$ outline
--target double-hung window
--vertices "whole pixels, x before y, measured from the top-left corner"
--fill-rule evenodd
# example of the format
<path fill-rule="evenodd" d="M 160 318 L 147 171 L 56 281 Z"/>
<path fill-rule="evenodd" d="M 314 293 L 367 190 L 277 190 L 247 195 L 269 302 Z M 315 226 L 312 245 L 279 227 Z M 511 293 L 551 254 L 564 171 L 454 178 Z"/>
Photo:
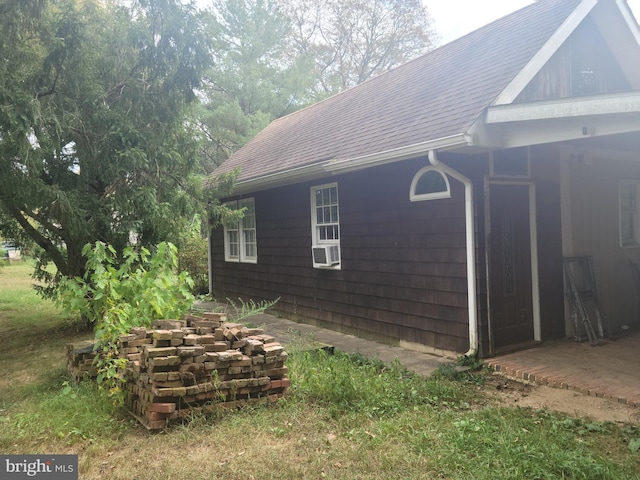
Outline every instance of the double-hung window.
<path fill-rule="evenodd" d="M 239 221 L 228 223 L 224 225 L 224 238 L 225 260 L 229 262 L 257 263 L 257 245 L 256 226 L 255 203 L 253 198 L 250 198 L 226 203 L 227 206 L 232 209 L 244 209 L 244 215 Z"/>
<path fill-rule="evenodd" d="M 620 226 L 620 242 L 622 247 L 631 247 L 640 246 L 640 180 L 621 180 L 619 186 L 619 204 Z"/>
<path fill-rule="evenodd" d="M 338 190 L 338 186 L 335 182 L 334 184 L 315 186 L 311 188 L 311 208 L 312 242 L 313 266 L 317 268 L 333 268 L 335 269 L 340 267 L 340 236 Z"/>

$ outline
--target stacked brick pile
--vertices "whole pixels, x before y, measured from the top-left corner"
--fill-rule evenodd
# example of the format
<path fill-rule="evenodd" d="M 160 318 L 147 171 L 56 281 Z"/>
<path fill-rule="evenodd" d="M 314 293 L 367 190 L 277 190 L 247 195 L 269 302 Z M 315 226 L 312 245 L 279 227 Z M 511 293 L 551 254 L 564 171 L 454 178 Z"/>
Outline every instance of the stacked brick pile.
<path fill-rule="evenodd" d="M 120 355 L 129 360 L 127 369 L 126 404 L 136 417 L 149 429 L 163 428 L 168 421 L 189 416 L 194 412 L 212 408 L 227 407 L 231 408 L 252 403 L 276 401 L 290 384 L 285 363 L 287 355 L 283 348 L 272 336 L 264 334 L 261 329 L 250 329 L 239 324 L 226 322 L 224 314 L 206 313 L 201 317 L 190 316 L 184 321 L 165 320 L 155 321 L 153 329 L 135 328 L 120 338 Z"/>
<path fill-rule="evenodd" d="M 93 341 L 85 341 L 80 343 L 67 345 L 67 368 L 72 377 L 77 381 L 87 378 L 95 378 L 97 375 L 97 370 L 93 365 L 96 354 Z"/>

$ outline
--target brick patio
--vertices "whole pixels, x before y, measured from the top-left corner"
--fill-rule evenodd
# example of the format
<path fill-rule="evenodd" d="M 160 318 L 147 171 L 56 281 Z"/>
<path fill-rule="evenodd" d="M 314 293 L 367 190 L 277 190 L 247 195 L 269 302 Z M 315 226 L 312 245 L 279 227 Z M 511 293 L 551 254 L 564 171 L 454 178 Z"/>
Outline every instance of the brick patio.
<path fill-rule="evenodd" d="M 636 407 L 640 407 L 640 330 L 622 335 L 612 341 L 604 340 L 601 345 L 593 347 L 587 342 L 577 343 L 570 339 L 546 344 L 530 349 L 507 354 L 486 360 L 485 364 L 510 377 L 531 382 L 536 384 L 572 390 L 593 396 L 607 398 Z"/>

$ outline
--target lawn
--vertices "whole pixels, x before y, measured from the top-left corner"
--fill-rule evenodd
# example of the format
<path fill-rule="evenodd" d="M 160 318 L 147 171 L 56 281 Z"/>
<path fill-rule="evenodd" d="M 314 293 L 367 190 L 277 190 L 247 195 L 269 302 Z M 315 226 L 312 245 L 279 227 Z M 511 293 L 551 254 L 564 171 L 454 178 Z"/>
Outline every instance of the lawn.
<path fill-rule="evenodd" d="M 30 263 L 19 263 L 0 269 L 0 444 L 1 453 L 78 453 L 81 479 L 322 479 L 563 479 L 640 479 L 639 428 L 598 422 L 547 411 L 495 406 L 480 387 L 484 375 L 424 379 L 408 372 L 398 365 L 384 365 L 377 361 L 339 352 L 334 355 L 306 350 L 304 340 L 287 346 L 292 386 L 286 398 L 274 406 L 240 410 L 209 417 L 196 417 L 157 433 L 149 433 L 87 381 L 76 386 L 65 373 L 64 344 L 91 337 L 72 319 L 64 319 L 54 305 L 38 298 L 31 288 Z"/>

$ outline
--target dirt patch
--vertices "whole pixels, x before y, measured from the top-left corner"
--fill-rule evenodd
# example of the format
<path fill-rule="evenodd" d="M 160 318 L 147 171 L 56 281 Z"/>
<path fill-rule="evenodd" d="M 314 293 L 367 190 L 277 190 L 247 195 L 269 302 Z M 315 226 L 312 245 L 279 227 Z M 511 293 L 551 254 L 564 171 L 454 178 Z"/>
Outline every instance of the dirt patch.
<path fill-rule="evenodd" d="M 640 409 L 607 399 L 595 397 L 568 390 L 530 384 L 509 379 L 499 374 L 487 376 L 484 389 L 490 399 L 500 405 L 526 407 L 537 409 L 545 409 L 561 412 L 580 417 L 588 417 L 601 422 L 613 422 L 640 425 Z"/>

